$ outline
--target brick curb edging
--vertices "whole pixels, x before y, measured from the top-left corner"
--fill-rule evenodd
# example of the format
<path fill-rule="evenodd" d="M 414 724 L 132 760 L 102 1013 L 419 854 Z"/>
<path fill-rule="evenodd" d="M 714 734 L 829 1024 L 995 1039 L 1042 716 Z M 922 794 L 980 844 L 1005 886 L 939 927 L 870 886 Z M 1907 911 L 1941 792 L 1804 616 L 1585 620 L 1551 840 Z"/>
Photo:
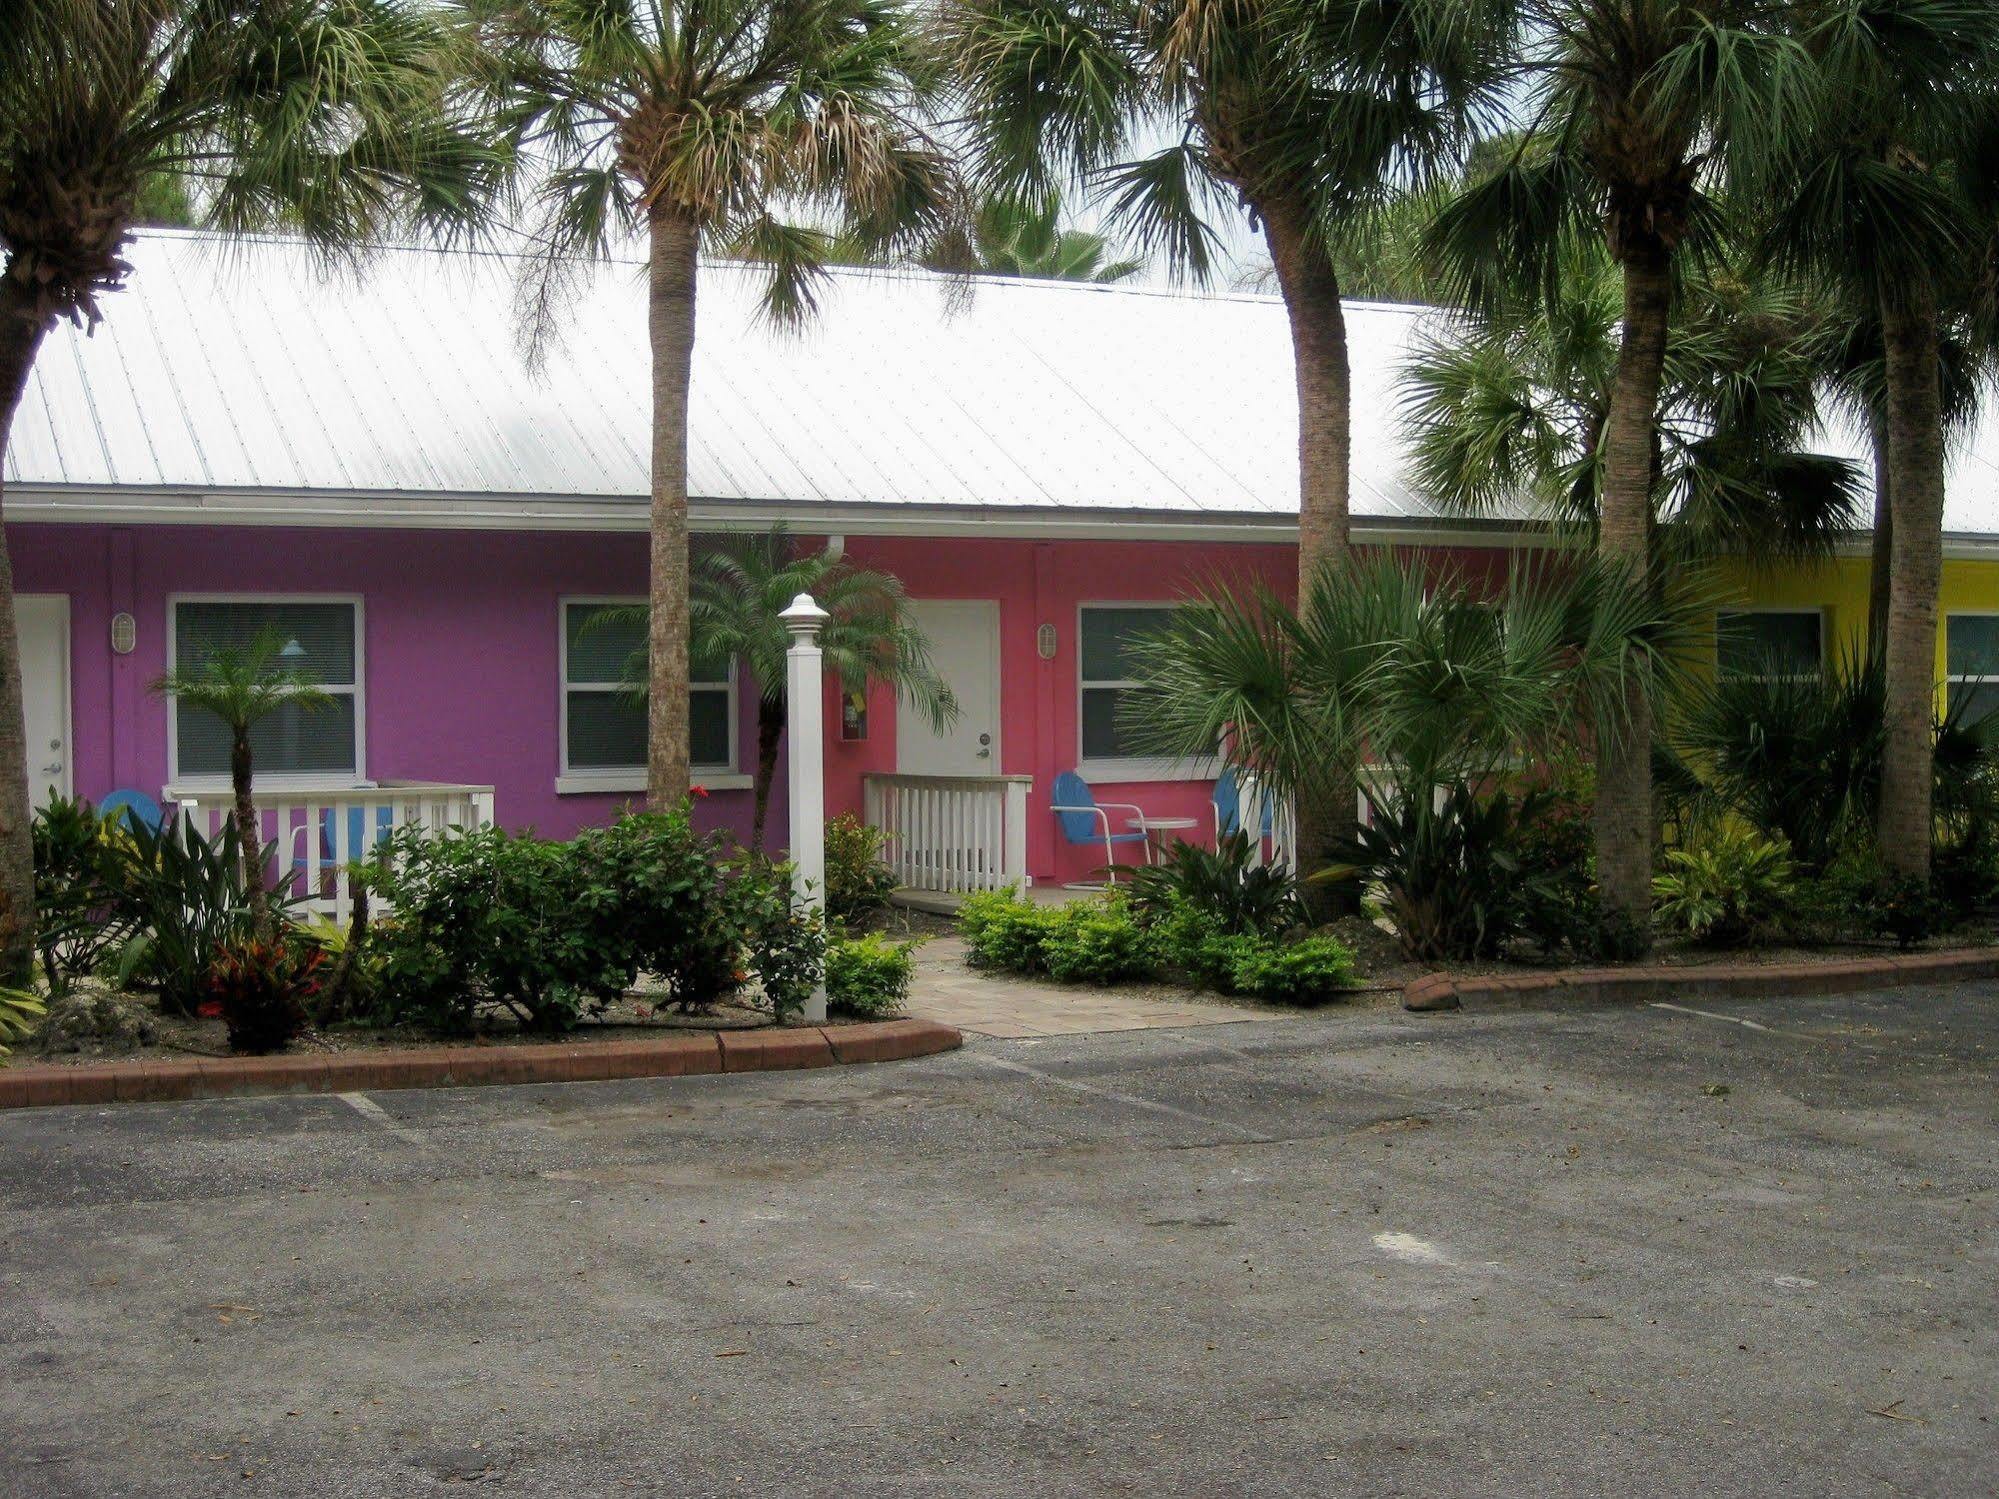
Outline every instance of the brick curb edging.
<path fill-rule="evenodd" d="M 1426 975 L 1411 982 L 1403 991 L 1404 1009 L 1421 1012 L 1458 1009 L 1464 1004 L 1530 997 L 1557 991 L 1581 1001 L 1606 1000 L 1644 1001 L 1806 996 L 1929 983 L 1999 978 L 1999 948 L 1884 956 L 1833 962 L 1772 965 L 1727 964 L 1584 969 L 1511 976 L 1472 976 Z"/>
<path fill-rule="evenodd" d="M 833 1027 L 788 1027 L 587 1043 L 549 1043 L 74 1065 L 31 1065 L 0 1069 L 0 1109 L 52 1105 L 171 1101 L 216 1097 L 601 1080 L 749 1072 L 907 1059 L 958 1048 L 964 1039 L 958 1030 L 932 1021 L 908 1019 Z"/>

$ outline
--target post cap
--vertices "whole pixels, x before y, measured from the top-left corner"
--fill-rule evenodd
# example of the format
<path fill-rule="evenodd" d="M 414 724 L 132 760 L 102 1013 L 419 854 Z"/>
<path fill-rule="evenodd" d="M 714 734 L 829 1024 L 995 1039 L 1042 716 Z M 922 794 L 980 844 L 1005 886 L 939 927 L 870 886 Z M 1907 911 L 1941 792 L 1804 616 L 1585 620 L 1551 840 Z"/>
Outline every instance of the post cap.
<path fill-rule="evenodd" d="M 800 592 L 779 616 L 794 634 L 815 633 L 830 617 L 829 612 L 820 607 L 809 593 Z"/>

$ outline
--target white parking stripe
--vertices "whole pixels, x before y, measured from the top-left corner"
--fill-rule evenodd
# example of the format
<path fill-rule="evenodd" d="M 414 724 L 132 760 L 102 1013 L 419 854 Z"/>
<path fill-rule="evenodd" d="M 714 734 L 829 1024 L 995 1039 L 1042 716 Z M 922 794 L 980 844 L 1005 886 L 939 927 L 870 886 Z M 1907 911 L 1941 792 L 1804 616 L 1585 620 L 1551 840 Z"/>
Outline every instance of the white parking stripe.
<path fill-rule="evenodd" d="M 993 1066 L 1126 1106 L 1163 1114 L 1261 1143 L 1274 1143 L 1271 1136 L 1232 1122 L 1213 1118 L 1136 1095 L 1101 1087 L 1034 1068 L 1012 1060 L 982 1052 L 976 1054 L 978 1059 Z"/>
<path fill-rule="evenodd" d="M 1770 1027 L 1739 1017 L 1682 1006 L 1665 1002 L 1648 1002 L 1649 1007 L 1731 1023 L 1754 1031 L 1770 1032 Z"/>
<path fill-rule="evenodd" d="M 398 1123 L 374 1101 L 365 1094 L 357 1091 L 338 1094 L 338 1098 L 364 1117 L 407 1143 L 422 1147 L 429 1144 L 423 1135 Z"/>

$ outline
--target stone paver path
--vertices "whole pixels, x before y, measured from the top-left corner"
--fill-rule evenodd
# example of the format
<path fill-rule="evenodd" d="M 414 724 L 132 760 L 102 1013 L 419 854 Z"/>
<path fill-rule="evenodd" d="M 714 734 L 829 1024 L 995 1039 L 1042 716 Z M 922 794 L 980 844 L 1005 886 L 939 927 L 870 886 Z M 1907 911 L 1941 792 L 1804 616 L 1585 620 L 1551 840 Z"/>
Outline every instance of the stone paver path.
<path fill-rule="evenodd" d="M 1129 1030 L 1237 1023 L 1266 1017 L 1269 1012 L 1182 990 L 1126 986 L 1113 989 L 1070 987 L 1012 976 L 984 974 L 967 966 L 965 943 L 957 937 L 937 937 L 918 948 L 908 1013 L 918 1018 L 936 1020 L 969 1033 L 1002 1038 L 1024 1038 Z"/>

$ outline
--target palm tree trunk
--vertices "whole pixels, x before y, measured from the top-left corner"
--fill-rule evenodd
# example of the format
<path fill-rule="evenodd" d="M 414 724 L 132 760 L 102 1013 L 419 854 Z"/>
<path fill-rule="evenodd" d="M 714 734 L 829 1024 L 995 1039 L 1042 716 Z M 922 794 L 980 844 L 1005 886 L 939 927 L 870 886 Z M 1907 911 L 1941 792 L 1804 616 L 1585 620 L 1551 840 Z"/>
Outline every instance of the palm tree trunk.
<path fill-rule="evenodd" d="M 1623 259 L 1623 309 L 1619 356 L 1603 440 L 1601 499 L 1598 550 L 1603 559 L 1628 571 L 1634 586 L 1645 586 L 1650 563 L 1655 435 L 1670 307 L 1670 264 L 1666 248 L 1643 241 L 1629 248 Z M 1648 947 L 1655 816 L 1651 771 L 1652 713 L 1648 684 L 1635 677 L 1628 686 L 1620 722 L 1604 725 L 1598 755 L 1594 828 L 1598 883 L 1615 946 L 1625 949 Z"/>
<path fill-rule="evenodd" d="M 1891 872 L 1927 878 L 1933 833 L 1931 800 L 1934 766 L 1935 657 L 1941 574 L 1941 531 L 1945 488 L 1937 320 L 1933 299 L 1923 290 L 1899 305 L 1884 305 L 1890 519 L 1888 604 L 1884 635 L 1885 685 L 1885 733 L 1877 833 L 1882 859 Z"/>
<path fill-rule="evenodd" d="M 653 412 L 651 479 L 648 712 L 648 806 L 655 811 L 673 807 L 687 796 L 690 788 L 688 613 L 689 581 L 687 470 L 689 401 L 695 322 L 699 228 L 690 218 L 671 208 L 655 206 L 650 215 L 649 314 Z"/>
<path fill-rule="evenodd" d="M 1869 581 L 1868 650 L 1870 657 L 1878 660 L 1885 646 L 1890 599 L 1893 523 L 1887 427 L 1885 415 L 1874 411 L 1869 417 L 1874 473 L 1874 506 Z"/>
<path fill-rule="evenodd" d="M 260 821 L 253 799 L 252 755 L 249 737 L 249 727 L 246 723 L 233 726 L 230 768 L 239 843 L 239 855 L 251 917 L 253 935 L 260 943 L 272 940 L 273 928 L 267 890 Z"/>
<path fill-rule="evenodd" d="M 31 802 L 18 638 L 10 555 L 4 530 L 4 507 L 0 505 L 0 981 L 24 982 L 32 970 L 35 921 Z M 0 464 L 4 463 L 13 421 L 45 329 L 16 283 L 0 275 Z"/>
<path fill-rule="evenodd" d="M 758 710 L 758 741 L 754 791 L 754 807 L 750 851 L 757 854 L 762 851 L 767 814 L 779 750 L 786 725 L 786 706 L 784 701 L 760 696 Z"/>
<path fill-rule="evenodd" d="M 1303 207 L 1285 201 L 1259 202 L 1266 240 L 1286 306 L 1293 346 L 1298 416 L 1299 496 L 1298 602 L 1302 611 L 1325 570 L 1345 564 L 1350 552 L 1351 381 L 1344 316 L 1337 274 Z M 1339 842 L 1353 832 L 1357 799 L 1350 767 L 1335 767 L 1326 784 L 1299 789 L 1296 827 L 1298 872 L 1306 875 L 1333 862 Z M 1343 896 L 1333 886 L 1321 882 L 1304 886 L 1313 916 L 1323 920 L 1339 911 Z"/>

